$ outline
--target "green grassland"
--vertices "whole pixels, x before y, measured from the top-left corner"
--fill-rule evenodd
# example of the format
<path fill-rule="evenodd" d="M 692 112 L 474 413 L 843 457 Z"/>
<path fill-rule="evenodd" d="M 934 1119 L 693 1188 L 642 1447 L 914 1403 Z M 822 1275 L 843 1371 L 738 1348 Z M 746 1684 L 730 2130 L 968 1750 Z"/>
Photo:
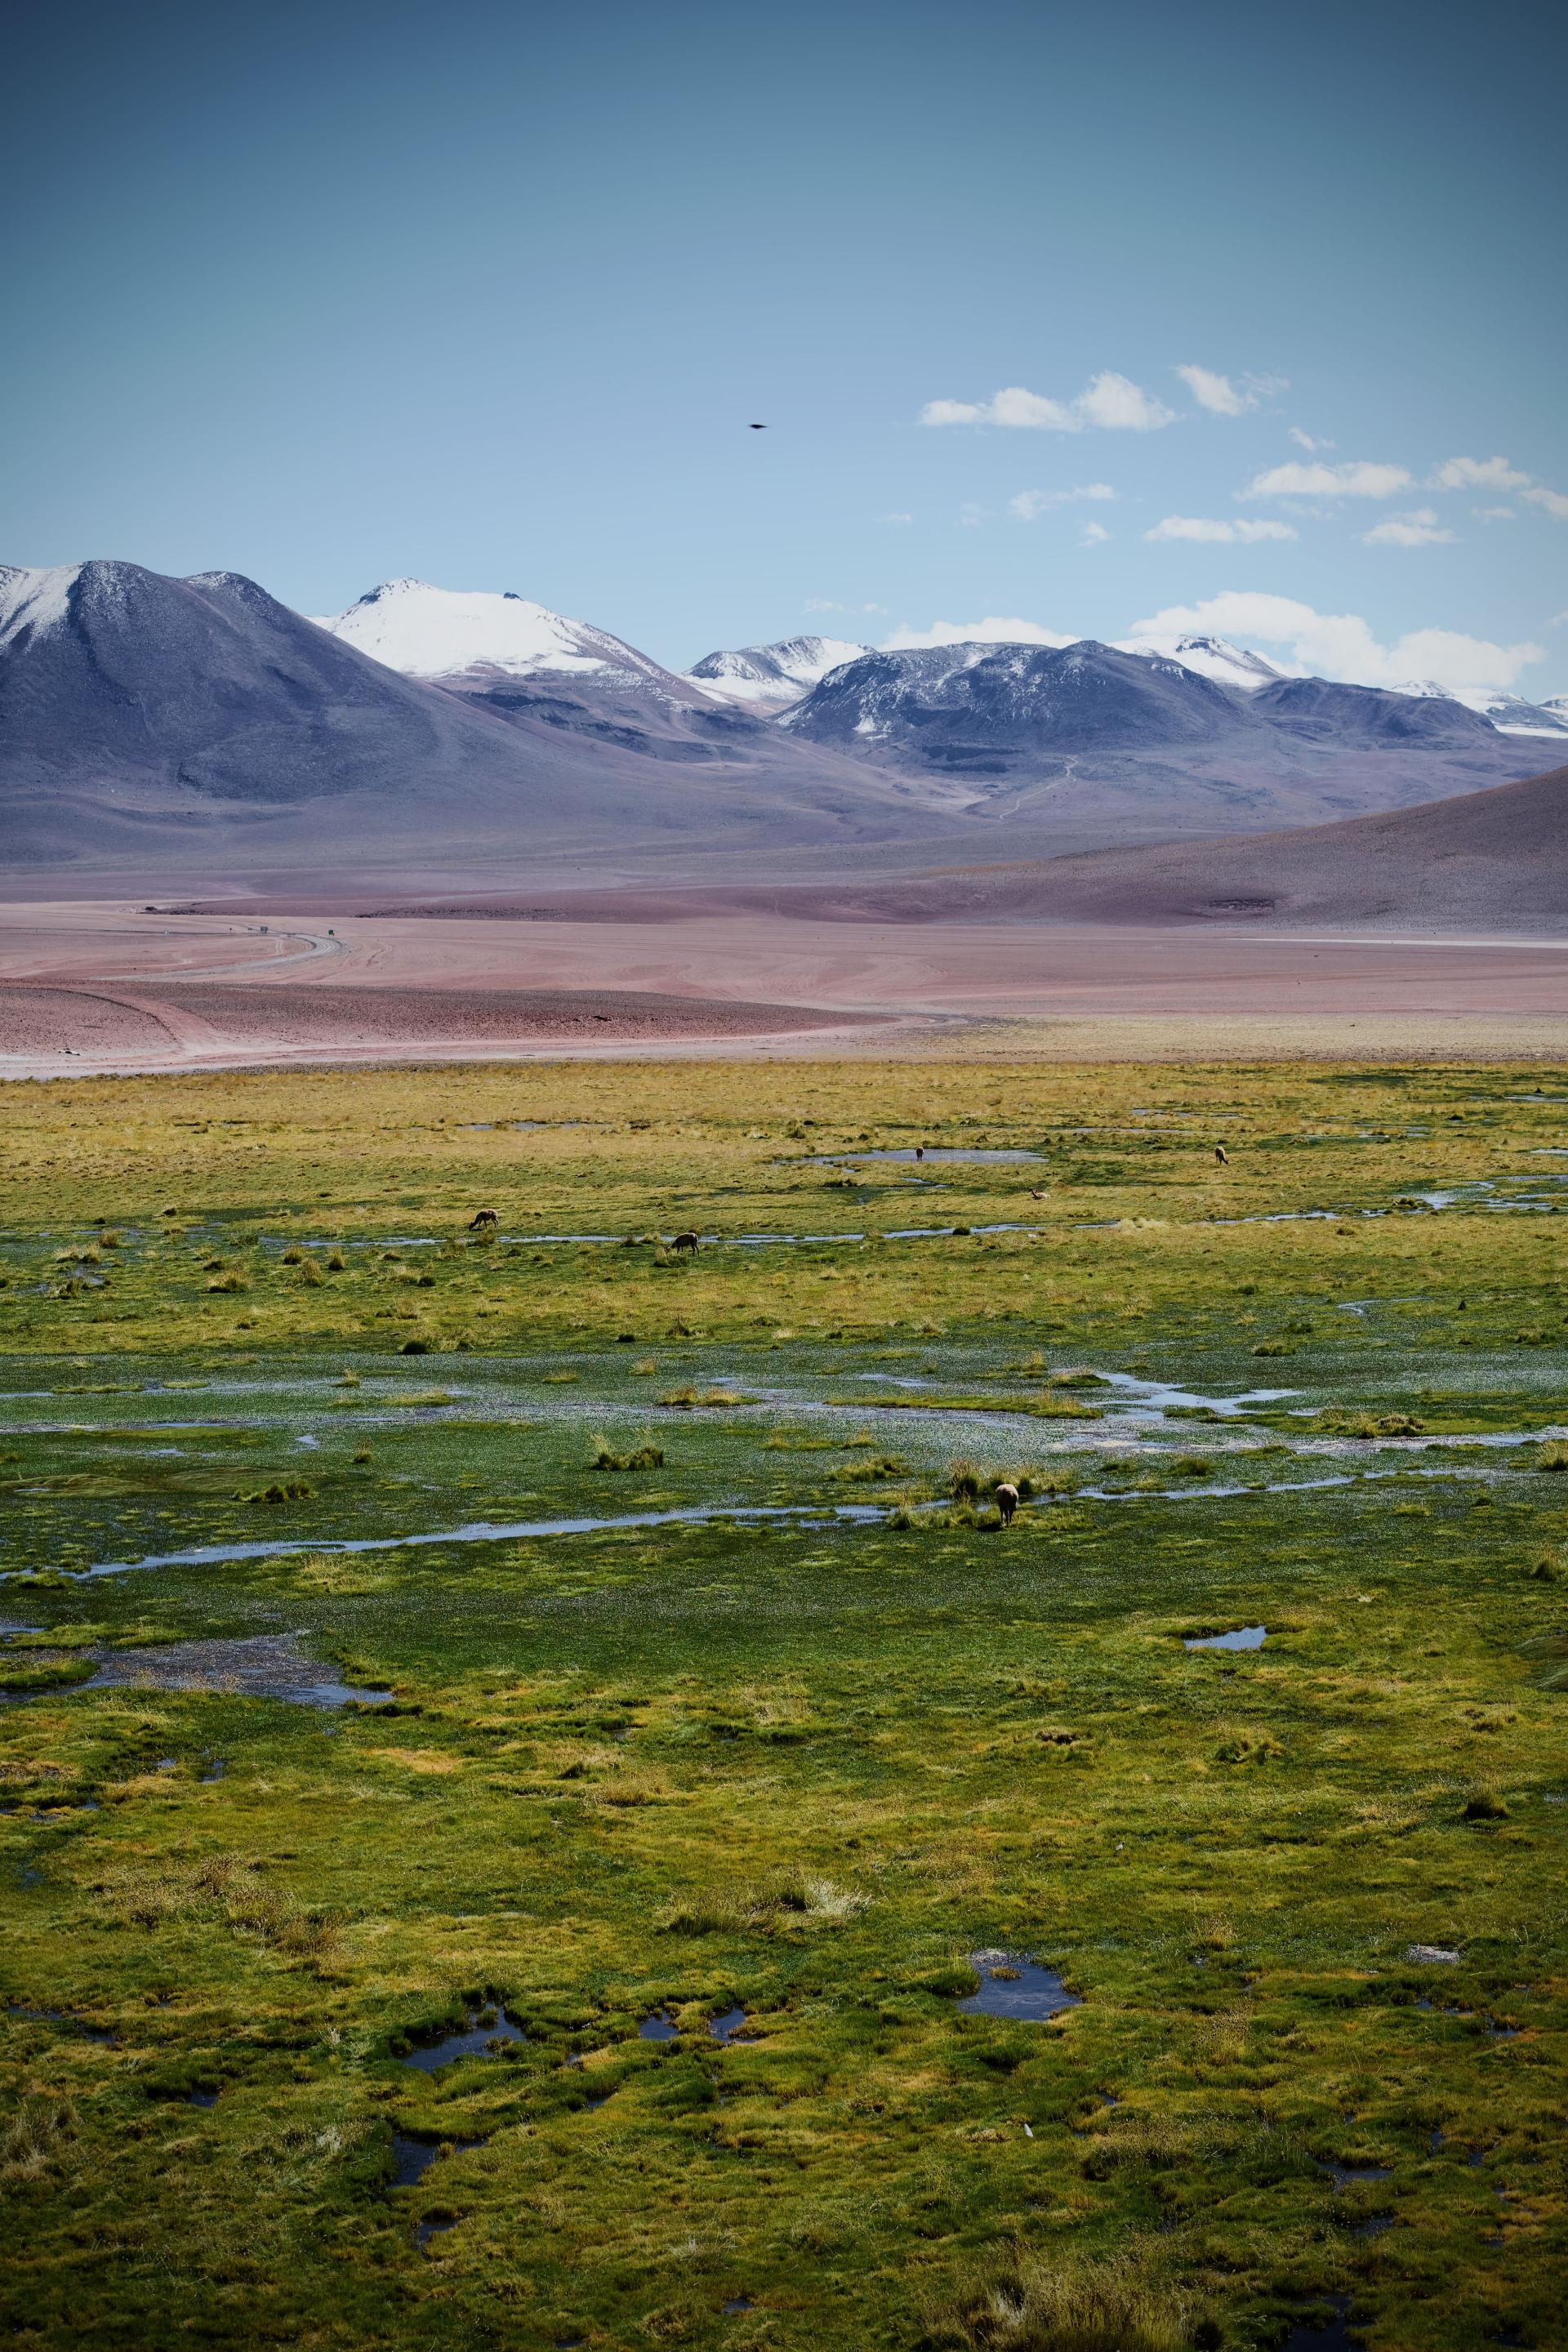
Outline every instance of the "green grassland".
<path fill-rule="evenodd" d="M 32 2347 L 726 2347 L 726 2352 L 1243 2352 L 1343 2312 L 1373 2352 L 1563 2344 L 1568 1849 L 1568 1073 L 1561 1069 L 625 1064 L 93 1081 L 5 1088 L 0 1277 L 0 2172 L 9 2205 L 0 2311 L 12 2341 Z M 189 1690 L 114 1682 L 172 1644 L 267 1636 L 364 1695 L 332 1707 L 246 1694 L 240 1660 Z M 1047 2022 L 965 2011 L 976 1951 L 1044 1961 L 1077 1999 Z M 510 2022 L 510 2038 L 428 2070 L 433 2036 Z M 1036 1154 L 973 1163 L 850 1159 L 914 1147 Z M 1261 1648 L 1189 1651 L 1184 1641 L 1252 1624 Z M 1026 1497 L 1006 1531 L 989 1502 L 1002 1476 Z"/>

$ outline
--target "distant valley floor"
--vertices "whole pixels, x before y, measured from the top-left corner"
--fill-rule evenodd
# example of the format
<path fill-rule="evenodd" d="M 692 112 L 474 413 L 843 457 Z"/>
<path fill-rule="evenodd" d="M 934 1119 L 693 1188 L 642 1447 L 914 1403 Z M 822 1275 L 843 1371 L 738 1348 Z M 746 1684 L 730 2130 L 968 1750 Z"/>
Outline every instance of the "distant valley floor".
<path fill-rule="evenodd" d="M 175 914 L 87 902 L 0 906 L 0 1076 L 21 1077 L 279 1063 L 728 1055 L 903 1055 L 970 1050 L 1058 1058 L 1407 1058 L 1460 1054 L 1561 1056 L 1568 1041 L 1568 940 L 1320 935 L 1100 923 L 854 921 L 604 894 L 574 909 L 560 901 L 531 921 L 471 913 L 358 913 L 330 906 Z"/>

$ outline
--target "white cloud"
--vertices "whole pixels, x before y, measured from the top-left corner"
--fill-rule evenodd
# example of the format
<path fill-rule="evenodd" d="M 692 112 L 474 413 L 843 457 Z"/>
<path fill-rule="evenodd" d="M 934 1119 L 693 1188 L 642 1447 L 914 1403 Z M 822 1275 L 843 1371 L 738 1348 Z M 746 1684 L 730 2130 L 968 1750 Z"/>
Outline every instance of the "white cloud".
<path fill-rule="evenodd" d="M 1404 467 L 1363 461 L 1349 461 L 1335 465 L 1300 463 L 1292 461 L 1264 471 L 1237 495 L 1240 499 L 1388 497 L 1414 487 L 1412 477 Z"/>
<path fill-rule="evenodd" d="M 1245 374 L 1238 383 L 1226 375 L 1194 365 L 1179 365 L 1173 372 L 1185 383 L 1197 404 L 1213 415 L 1236 417 L 1256 408 L 1263 397 L 1275 395 L 1289 388 L 1286 378 Z"/>
<path fill-rule="evenodd" d="M 1558 520 L 1568 520 L 1568 497 L 1531 479 L 1530 476 L 1512 467 L 1505 458 L 1496 456 L 1483 461 L 1463 457 L 1449 459 L 1434 470 L 1429 486 L 1451 489 L 1490 489 L 1518 493 L 1523 500 L 1542 509 Z M 1489 519 L 1502 519 L 1505 509 L 1482 509 Z"/>
<path fill-rule="evenodd" d="M 1481 489 L 1511 490 L 1524 488 L 1531 478 L 1510 467 L 1503 457 L 1495 457 L 1483 461 L 1467 457 L 1455 457 L 1436 467 L 1429 487 L 1453 489 Z"/>
<path fill-rule="evenodd" d="M 1212 414 L 1227 416 L 1240 415 L 1257 404 L 1257 395 L 1244 387 L 1239 389 L 1228 377 L 1196 365 L 1180 365 L 1173 371 L 1187 385 L 1196 404 Z"/>
<path fill-rule="evenodd" d="M 1337 445 L 1326 439 L 1315 438 L 1298 426 L 1291 426 L 1288 436 L 1300 446 L 1310 453 L 1331 448 Z"/>
<path fill-rule="evenodd" d="M 1073 637 L 1050 631 L 1025 619 L 992 617 L 970 624 L 957 625 L 937 621 L 922 631 L 901 625 L 882 641 L 881 650 L 910 650 L 967 643 L 1026 643 L 1061 648 L 1079 641 Z"/>
<path fill-rule="evenodd" d="M 809 613 L 851 613 L 871 614 L 883 614 L 888 608 L 878 604 L 868 603 L 854 606 L 836 600 L 807 598 L 804 609 Z"/>
<path fill-rule="evenodd" d="M 1123 376 L 1111 371 L 1096 375 L 1073 406 L 1082 412 L 1086 423 L 1101 428 L 1143 431 L 1157 429 L 1174 422 L 1173 412 Z"/>
<path fill-rule="evenodd" d="M 1247 543 L 1295 541 L 1299 535 L 1293 525 L 1272 520 L 1235 520 L 1168 516 L 1143 534 L 1148 541 L 1181 541 L 1205 542 Z"/>
<path fill-rule="evenodd" d="M 1495 521 L 1516 519 L 1516 509 L 1510 506 L 1500 505 L 1472 509 L 1477 518 L 1485 521 Z"/>
<path fill-rule="evenodd" d="M 1090 520 L 1084 525 L 1080 544 L 1087 548 L 1105 543 L 1111 538 L 1111 532 L 1098 521 Z"/>
<path fill-rule="evenodd" d="M 1390 646 L 1380 643 L 1364 619 L 1352 614 L 1324 614 L 1299 601 L 1262 593 L 1228 591 L 1194 605 L 1170 608 L 1133 625 L 1132 636 L 1212 633 L 1271 647 L 1286 646 L 1298 671 L 1371 686 L 1388 687 L 1425 677 L 1447 686 L 1512 688 L 1524 667 L 1542 657 L 1541 648 L 1529 643 L 1505 646 L 1452 631 L 1431 628 L 1407 633 Z"/>
<path fill-rule="evenodd" d="M 889 512 L 879 516 L 879 520 L 885 524 L 895 525 L 911 525 L 915 520 L 913 514 L 909 512 Z"/>
<path fill-rule="evenodd" d="M 1173 423 L 1174 413 L 1125 377 L 1109 370 L 1094 376 L 1083 392 L 1066 404 L 1014 385 L 998 391 L 988 403 L 968 403 L 942 399 L 930 402 L 921 410 L 920 423 L 931 426 L 984 424 L 1014 428 L 1076 432 L 1089 428 L 1148 431 Z"/>
<path fill-rule="evenodd" d="M 1452 541 L 1456 534 L 1439 525 L 1436 511 L 1429 507 L 1386 518 L 1362 535 L 1364 543 L 1374 545 L 1392 545 L 1415 547 Z"/>
<path fill-rule="evenodd" d="M 1047 510 L 1065 505 L 1087 501 L 1099 502 L 1114 500 L 1118 494 L 1112 487 L 1105 483 L 1097 482 L 1053 491 L 1026 490 L 1016 495 L 1009 502 L 1011 512 L 1020 520 L 1034 520 Z"/>

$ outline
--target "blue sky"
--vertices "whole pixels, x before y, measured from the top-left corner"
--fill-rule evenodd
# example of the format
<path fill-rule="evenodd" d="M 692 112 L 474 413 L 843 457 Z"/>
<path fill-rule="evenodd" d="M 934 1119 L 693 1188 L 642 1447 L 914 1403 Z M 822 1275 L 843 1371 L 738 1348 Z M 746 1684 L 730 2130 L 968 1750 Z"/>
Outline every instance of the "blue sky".
<path fill-rule="evenodd" d="M 280 0 L 271 7 L 88 8 L 26 25 L 9 53 L 4 560 L 32 564 L 122 555 L 166 572 L 240 569 L 304 611 L 331 612 L 386 576 L 516 591 L 611 628 L 675 666 L 712 648 L 815 629 L 884 642 L 998 618 L 1062 635 L 1126 636 L 1143 622 L 1215 626 L 1289 661 L 1374 682 L 1415 673 L 1568 691 L 1568 480 L 1562 255 L 1566 20 L 1538 8 L 1327 4 L 1311 13 L 1228 5 L 513 5 Z"/>

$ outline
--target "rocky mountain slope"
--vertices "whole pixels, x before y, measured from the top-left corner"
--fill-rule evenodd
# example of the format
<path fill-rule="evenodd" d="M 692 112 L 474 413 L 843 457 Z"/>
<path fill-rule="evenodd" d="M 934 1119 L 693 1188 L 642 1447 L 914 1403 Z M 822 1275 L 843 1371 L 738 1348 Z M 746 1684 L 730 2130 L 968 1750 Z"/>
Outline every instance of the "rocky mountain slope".
<path fill-rule="evenodd" d="M 983 867 L 957 868 L 828 889 L 774 894 L 770 908 L 825 919 L 903 921 L 1086 921 L 1161 925 L 1205 923 L 1300 929 L 1405 930 L 1560 938 L 1568 930 L 1568 766 L 1544 774 L 1425 804 L 1316 827 L 1295 828 L 1195 844 L 1165 844 Z"/>

